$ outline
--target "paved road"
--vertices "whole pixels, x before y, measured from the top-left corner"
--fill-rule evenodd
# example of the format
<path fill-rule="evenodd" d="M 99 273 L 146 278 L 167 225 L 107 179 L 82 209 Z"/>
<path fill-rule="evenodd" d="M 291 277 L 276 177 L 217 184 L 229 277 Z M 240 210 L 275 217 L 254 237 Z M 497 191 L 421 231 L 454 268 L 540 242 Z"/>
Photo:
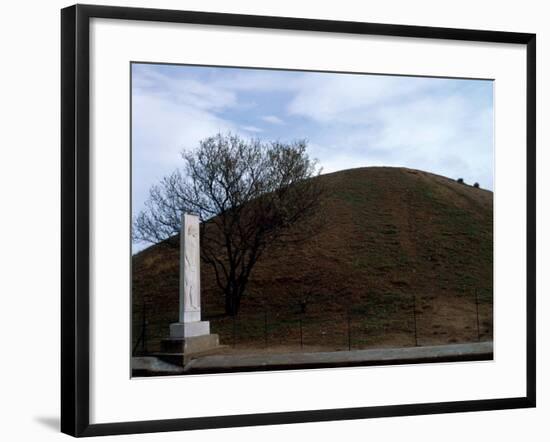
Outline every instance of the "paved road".
<path fill-rule="evenodd" d="M 281 370 L 303 368 L 366 366 L 443 362 L 482 360 L 493 360 L 493 342 L 489 342 L 416 347 L 328 352 L 272 354 L 230 355 L 214 355 L 201 357 L 193 360 L 186 364 L 184 368 L 184 373 L 207 373 L 270 370 Z"/>

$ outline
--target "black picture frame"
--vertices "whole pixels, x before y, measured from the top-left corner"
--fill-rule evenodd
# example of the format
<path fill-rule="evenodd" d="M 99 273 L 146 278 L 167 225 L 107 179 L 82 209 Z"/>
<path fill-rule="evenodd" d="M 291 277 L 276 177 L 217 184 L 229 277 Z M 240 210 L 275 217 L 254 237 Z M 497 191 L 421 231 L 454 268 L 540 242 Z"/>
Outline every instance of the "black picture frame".
<path fill-rule="evenodd" d="M 87 5 L 76 5 L 61 10 L 61 304 L 61 431 L 76 437 L 262 425 L 414 415 L 535 407 L 536 401 L 536 202 L 536 34 L 444 28 L 248 15 Z M 526 345 L 526 395 L 522 397 L 431 403 L 424 403 L 337 409 L 331 409 L 159 420 L 90 424 L 89 392 L 90 380 L 89 365 L 90 359 L 90 258 L 90 160 L 89 137 L 90 129 L 89 112 L 90 18 L 102 18 L 275 29 L 338 33 L 504 43 L 526 45 L 527 111 L 526 141 L 527 149 L 527 214 Z"/>

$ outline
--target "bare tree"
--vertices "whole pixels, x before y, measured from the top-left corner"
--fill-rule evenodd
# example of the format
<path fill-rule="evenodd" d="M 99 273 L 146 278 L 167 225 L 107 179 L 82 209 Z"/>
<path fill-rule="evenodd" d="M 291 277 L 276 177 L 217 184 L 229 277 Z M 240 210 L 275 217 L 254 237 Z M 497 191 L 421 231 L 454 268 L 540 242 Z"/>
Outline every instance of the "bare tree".
<path fill-rule="evenodd" d="M 258 140 L 245 140 L 235 135 L 217 135 L 201 141 L 197 151 L 183 151 L 184 169 L 176 171 L 151 188 L 146 207 L 134 221 L 133 235 L 135 240 L 178 246 L 174 238 L 180 232 L 181 216 L 184 211 L 199 214 L 201 221 L 201 256 L 204 262 L 213 268 L 217 284 L 225 298 L 225 310 L 227 315 L 237 315 L 241 300 L 254 267 L 268 246 L 302 240 L 315 233 L 317 223 L 303 222 L 312 218 L 318 208 L 323 190 L 316 176 L 320 173 L 315 161 L 310 159 L 306 151 L 306 142 L 302 140 L 287 144 L 278 142 L 264 143 Z"/>

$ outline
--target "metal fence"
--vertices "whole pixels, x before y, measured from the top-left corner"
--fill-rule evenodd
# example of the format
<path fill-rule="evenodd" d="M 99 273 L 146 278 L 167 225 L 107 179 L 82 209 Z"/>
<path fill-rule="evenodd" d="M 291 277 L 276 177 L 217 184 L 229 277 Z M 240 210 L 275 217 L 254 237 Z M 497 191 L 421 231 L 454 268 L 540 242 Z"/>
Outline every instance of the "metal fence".
<path fill-rule="evenodd" d="M 396 320 L 387 320 L 383 322 L 348 311 L 323 315 L 316 315 L 296 313 L 277 313 L 270 310 L 266 310 L 259 314 L 240 314 L 236 316 L 210 320 L 213 333 L 218 333 L 223 344 L 236 348 L 256 348 L 261 349 L 278 348 L 289 351 L 298 350 L 349 350 L 374 346 L 382 343 L 383 337 L 388 330 L 401 335 L 402 344 L 407 346 L 418 344 L 414 331 L 414 320 L 412 316 L 408 321 Z"/>
<path fill-rule="evenodd" d="M 279 311 L 273 308 L 254 313 L 242 313 L 233 317 L 210 318 L 212 333 L 218 333 L 223 344 L 239 349 L 272 349 L 277 348 L 287 351 L 314 351 L 349 350 L 393 346 L 416 346 L 437 344 L 448 336 L 451 342 L 455 339 L 464 342 L 480 341 L 492 339 L 492 290 L 484 289 L 477 289 L 470 293 L 460 293 L 461 297 L 473 297 L 468 302 L 468 308 L 462 315 L 459 322 L 464 324 L 464 329 L 457 329 L 451 324 L 438 324 L 433 322 L 434 315 L 426 312 L 426 308 L 430 303 L 430 298 L 414 295 L 400 295 L 398 299 L 389 297 L 388 302 L 374 307 L 361 305 L 338 311 L 297 312 Z M 459 334 L 459 338 L 452 337 Z"/>
<path fill-rule="evenodd" d="M 429 310 L 434 297 L 412 294 L 385 294 L 381 297 L 373 297 L 378 302 L 351 306 L 335 311 L 324 311 L 322 305 L 311 303 L 306 306 L 299 303 L 293 306 L 262 308 L 253 312 L 243 311 L 233 317 L 222 315 L 212 316 L 204 315 L 203 319 L 210 321 L 212 333 L 219 334 L 221 343 L 238 351 L 330 351 L 364 349 L 369 348 L 419 346 L 441 343 L 448 336 L 459 336 L 458 341 L 468 342 L 492 339 L 492 310 L 493 294 L 491 289 L 476 288 L 471 292 L 467 290 L 457 294 L 469 308 L 463 312 L 459 322 L 464 324 L 463 330 L 452 329 L 450 324 L 438 323 L 437 315 Z M 146 307 L 142 306 L 139 317 L 134 319 L 134 337 L 132 350 L 134 355 L 142 355 L 154 351 L 150 329 L 152 324 Z M 156 329 L 168 330 L 168 324 L 163 324 Z"/>

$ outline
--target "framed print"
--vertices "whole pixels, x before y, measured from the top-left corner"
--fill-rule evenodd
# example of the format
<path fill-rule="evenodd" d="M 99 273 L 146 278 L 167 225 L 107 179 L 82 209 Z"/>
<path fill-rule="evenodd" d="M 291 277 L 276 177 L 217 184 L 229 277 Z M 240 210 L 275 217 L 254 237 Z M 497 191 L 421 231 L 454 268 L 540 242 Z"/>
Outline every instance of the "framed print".
<path fill-rule="evenodd" d="M 74 437 L 535 407 L 535 74 L 535 34 L 166 10 L 77 5 L 61 10 L 62 99 L 62 431 Z"/>

